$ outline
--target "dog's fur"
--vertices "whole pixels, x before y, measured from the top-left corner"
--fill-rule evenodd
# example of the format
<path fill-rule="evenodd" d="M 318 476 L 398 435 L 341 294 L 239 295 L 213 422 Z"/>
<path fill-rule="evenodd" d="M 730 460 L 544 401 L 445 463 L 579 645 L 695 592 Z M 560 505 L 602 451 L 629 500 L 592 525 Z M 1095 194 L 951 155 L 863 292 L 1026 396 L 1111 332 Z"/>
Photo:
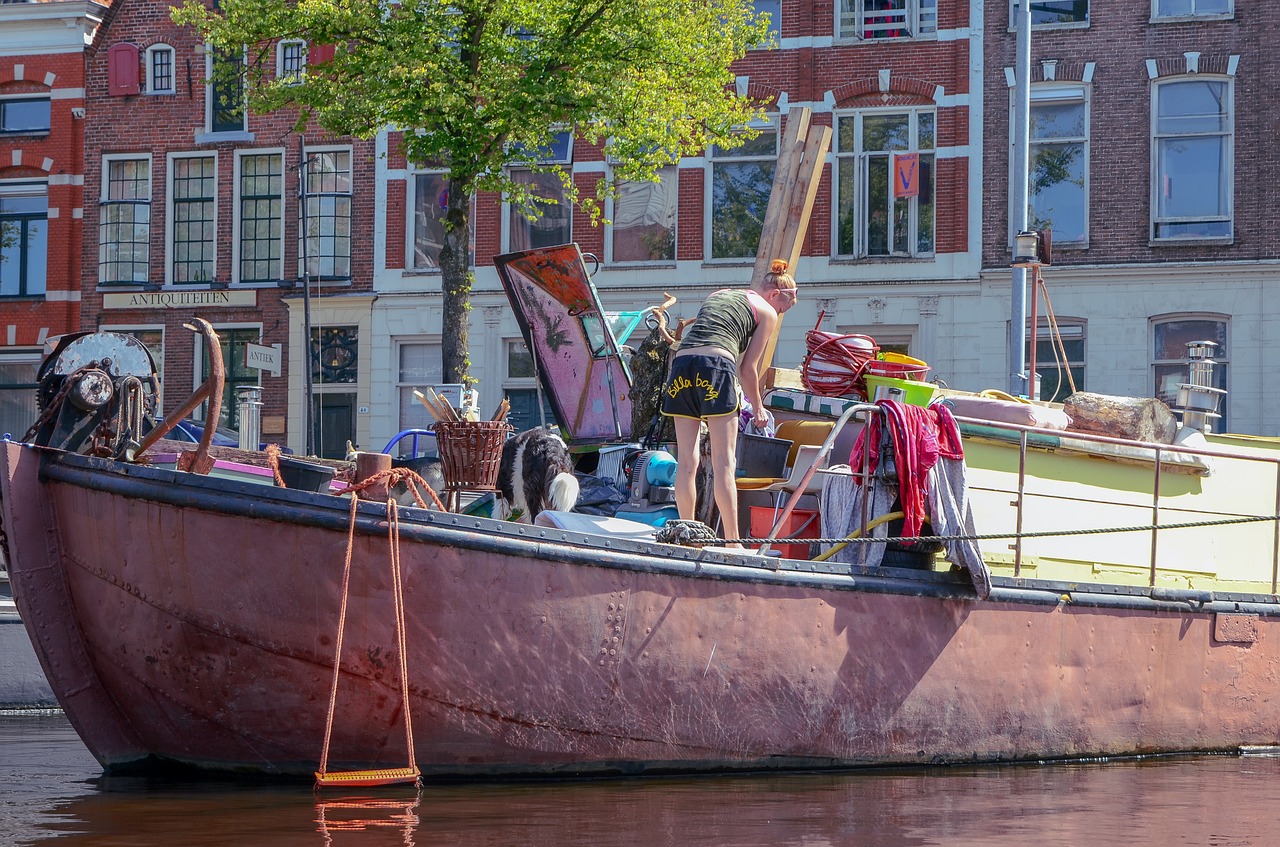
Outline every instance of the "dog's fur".
<path fill-rule="evenodd" d="M 572 460 L 566 444 L 556 433 L 548 429 L 539 428 L 526 431 L 506 441 L 503 448 L 497 483 L 499 490 L 512 513 L 518 512 L 530 523 L 542 510 L 570 511 L 576 505 L 580 486 L 573 472 Z"/>

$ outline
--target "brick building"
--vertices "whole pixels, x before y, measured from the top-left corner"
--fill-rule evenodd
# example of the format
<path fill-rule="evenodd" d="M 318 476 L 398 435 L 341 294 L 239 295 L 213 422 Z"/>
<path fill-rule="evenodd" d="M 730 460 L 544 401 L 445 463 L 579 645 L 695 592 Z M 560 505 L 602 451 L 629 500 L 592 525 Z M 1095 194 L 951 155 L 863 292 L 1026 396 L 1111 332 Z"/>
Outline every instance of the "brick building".
<path fill-rule="evenodd" d="M 220 333 L 229 377 L 220 423 L 237 426 L 237 386 L 262 384 L 263 439 L 286 442 L 299 451 L 306 448 L 306 374 L 302 366 L 304 328 L 309 322 L 321 365 L 313 374 L 315 449 L 329 456 L 343 451 L 347 440 L 365 441 L 356 407 L 367 403 L 369 323 L 373 273 L 373 144 L 293 131 L 294 114 L 248 114 L 240 91 L 216 80 L 215 63 L 243 61 L 208 49 L 195 32 L 172 24 L 169 4 L 116 0 L 87 59 L 86 86 L 83 326 L 132 332 L 147 342 L 163 372 L 164 409 L 177 407 L 203 380 L 208 368 L 199 337 L 182 326 L 195 314 L 209 320 Z M 302 41 L 277 44 L 273 58 L 278 73 L 304 73 L 308 52 Z M 278 374 L 245 366 L 245 345 L 280 346 L 285 358 Z"/>
<path fill-rule="evenodd" d="M 1219 0 L 1145 0 L 1141 3 L 1093 2 L 1046 2 L 1033 7 L 1031 102 L 1031 221 L 1053 226 L 1053 263 L 1044 276 L 1077 386 L 1100 392 L 1172 399 L 1186 372 L 1184 342 L 1206 339 L 1220 344 L 1222 387 L 1229 390 L 1225 423 L 1232 431 L 1276 435 L 1280 404 L 1270 387 L 1265 363 L 1277 357 L 1276 242 L 1269 229 L 1277 167 L 1269 146 L 1276 122 L 1271 110 L 1271 57 L 1261 46 L 1280 20 L 1274 6 Z M 1015 79 L 1015 36 L 1007 9 L 992 12 L 986 26 L 984 201 L 983 286 L 985 359 L 1002 361 L 1010 289 L 1009 126 Z M 1047 394 L 1064 381 L 1043 340 L 1036 356 Z M 1040 334 L 1048 330 L 1041 306 Z"/>
<path fill-rule="evenodd" d="M 781 49 L 749 53 L 737 66 L 739 88 L 771 102 L 770 119 L 760 136 L 739 149 L 684 159 L 655 185 L 629 186 L 605 211 L 612 224 L 594 228 L 582 213 L 556 210 L 532 226 L 495 196 L 478 197 L 475 231 L 476 281 L 470 330 L 472 375 L 479 380 L 482 410 L 494 407 L 503 395 L 511 396 L 517 426 L 537 423 L 531 363 L 491 262 L 494 255 L 530 246 L 574 241 L 602 262 L 594 280 L 607 310 L 638 309 L 661 302 L 665 291 L 678 296 L 677 315 L 692 316 L 710 290 L 748 282 L 787 110 L 794 106 L 810 106 L 814 123 L 834 126 L 833 148 L 822 174 L 809 235 L 796 273 L 803 295 L 784 323 L 774 362 L 796 368 L 803 358 L 805 333 L 821 320 L 824 329 L 869 332 L 883 344 L 932 360 L 960 361 L 967 370 L 977 368 L 968 325 L 951 317 L 971 313 L 979 298 L 981 157 L 981 3 L 937 3 L 932 0 L 783 0 L 757 0 L 757 9 L 771 13 Z M 441 298 L 438 270 L 440 173 L 405 162 L 392 132 L 379 138 L 377 218 L 375 252 L 370 433 L 374 444 L 403 428 L 425 423 L 425 413 L 411 396 L 413 386 L 440 381 Z M 577 185 L 586 194 L 610 167 L 600 151 L 565 136 L 549 154 L 570 165 Z M 919 196 L 894 198 L 889 187 L 893 156 L 899 153 L 920 154 Z"/>
<path fill-rule="evenodd" d="M 90 1 L 0 3 L 0 399 L 0 430 L 20 438 L 36 417 L 34 379 L 45 338 L 78 329 L 81 281 L 80 245 L 83 192 L 84 61 L 87 45 L 91 44 L 107 7 Z"/>

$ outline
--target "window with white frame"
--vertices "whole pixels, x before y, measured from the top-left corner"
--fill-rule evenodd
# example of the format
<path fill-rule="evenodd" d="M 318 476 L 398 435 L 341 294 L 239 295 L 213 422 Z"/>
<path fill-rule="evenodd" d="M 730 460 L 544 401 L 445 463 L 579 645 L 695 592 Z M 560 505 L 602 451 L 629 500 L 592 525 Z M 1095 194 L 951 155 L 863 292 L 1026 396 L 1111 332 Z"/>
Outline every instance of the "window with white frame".
<path fill-rule="evenodd" d="M 216 229 L 216 157 L 211 155 L 194 156 L 172 156 L 169 161 L 169 186 L 170 202 L 169 247 L 171 281 L 176 284 L 207 284 L 215 279 Z"/>
<path fill-rule="evenodd" d="M 1230 17 L 1233 13 L 1233 0 L 1154 0 L 1153 18 L 1209 17 Z"/>
<path fill-rule="evenodd" d="M 295 84 L 301 81 L 304 74 L 306 55 L 306 43 L 301 40 L 281 40 L 277 45 L 277 62 L 276 71 L 277 79 L 289 83 Z"/>
<path fill-rule="evenodd" d="M 1031 93 L 1028 210 L 1031 229 L 1052 229 L 1054 245 L 1083 244 L 1087 241 L 1088 212 L 1089 119 L 1087 86 L 1076 83 L 1034 86 Z"/>
<path fill-rule="evenodd" d="M 32 97 L 0 98 L 0 135 L 12 133 L 32 133 L 49 132 L 51 128 L 51 97 Z"/>
<path fill-rule="evenodd" d="M 1152 236 L 1154 240 L 1228 239 L 1232 236 L 1233 214 L 1233 111 L 1231 81 L 1224 79 L 1189 77 L 1154 84 L 1152 169 L 1153 209 Z"/>
<path fill-rule="evenodd" d="M 402 341 L 397 344 L 398 356 L 397 392 L 398 396 L 398 431 L 427 428 L 434 421 L 426 409 L 415 397 L 413 391 L 443 383 L 443 371 L 441 345 L 439 341 L 415 341 Z M 413 445 L 407 439 L 398 445 L 402 454 L 410 450 Z M 423 442 L 430 446 L 435 446 L 430 442 Z M 423 444 L 418 446 L 421 453 Z"/>
<path fill-rule="evenodd" d="M 1085 390 L 1085 363 L 1086 321 L 1079 319 L 1059 318 L 1052 327 L 1048 319 L 1040 319 L 1037 324 L 1036 349 L 1036 370 L 1040 377 L 1040 389 L 1039 400 L 1047 402 L 1063 402 L 1072 392 L 1073 383 L 1076 391 Z M 1030 363 L 1030 320 L 1024 343 L 1025 362 Z"/>
<path fill-rule="evenodd" d="M 1031 0 L 1031 15 L 1033 27 L 1072 26 L 1086 25 L 1089 20 L 1089 0 Z M 1020 5 L 1017 0 L 1010 0 L 1010 28 L 1015 29 Z"/>
<path fill-rule="evenodd" d="M 507 339 L 505 343 L 506 357 L 506 371 L 503 383 L 503 392 L 510 401 L 511 407 L 507 419 L 517 432 L 546 425 L 558 424 L 550 399 L 543 395 L 537 379 L 537 373 L 532 355 L 523 339 Z M 538 402 L 541 395 L 542 401 L 541 410 Z"/>
<path fill-rule="evenodd" d="M 150 162 L 148 157 L 109 158 L 104 161 L 103 195 L 100 204 L 99 241 L 99 282 L 104 283 L 145 283 L 149 281 L 149 262 L 151 195 Z"/>
<path fill-rule="evenodd" d="M 306 224 L 300 249 L 308 277 L 324 279 L 349 279 L 351 275 L 352 189 L 352 155 L 350 150 L 309 150 L 307 154 L 306 175 Z"/>
<path fill-rule="evenodd" d="M 11 436 L 14 440 L 21 439 L 33 422 L 38 418 L 40 411 L 37 405 L 37 372 L 43 357 L 40 350 L 13 350 L 0 354 L 0 435 Z"/>
<path fill-rule="evenodd" d="M 243 132 L 247 129 L 247 112 L 243 82 L 241 75 L 244 69 L 244 58 L 242 49 L 223 50 L 209 46 L 208 51 L 209 57 L 209 82 L 206 87 L 208 123 L 209 131 L 214 133 Z"/>
<path fill-rule="evenodd" d="M 931 106 L 892 110 L 871 109 L 837 116 L 836 147 L 837 176 L 836 205 L 836 255 L 846 257 L 925 257 L 935 253 L 935 112 Z"/>
<path fill-rule="evenodd" d="M 175 55 L 173 48 L 166 44 L 156 44 L 147 48 L 145 61 L 146 75 L 146 89 L 149 94 L 172 94 L 176 92 L 175 71 L 174 59 Z"/>
<path fill-rule="evenodd" d="M 841 0 L 837 5 L 838 18 L 837 29 L 839 37 L 868 40 L 894 38 L 910 38 L 933 35 L 937 32 L 938 10 L 937 0 Z"/>
<path fill-rule="evenodd" d="M 634 263 L 674 263 L 676 256 L 676 222 L 678 202 L 678 168 L 673 165 L 659 169 L 655 181 L 620 182 L 610 207 L 606 262 L 619 264 Z"/>
<path fill-rule="evenodd" d="M 48 197 L 46 183 L 0 182 L 0 297 L 22 297 L 43 295 L 46 291 L 48 244 Z"/>
<path fill-rule="evenodd" d="M 283 155 L 278 153 L 243 152 L 237 157 L 238 265 L 237 280 L 242 283 L 258 283 L 276 281 L 283 278 L 283 214 L 284 208 Z"/>
<path fill-rule="evenodd" d="M 509 251 L 517 251 L 568 243 L 572 241 L 572 227 L 573 207 L 564 179 L 559 172 L 542 172 L 524 168 L 513 168 L 510 173 L 512 180 L 531 187 L 534 199 L 529 206 L 508 202 L 507 229 L 507 242 Z M 538 153 L 537 162 L 543 165 L 562 165 L 567 172 L 572 162 L 572 132 L 563 131 L 555 134 L 548 148 Z"/>
<path fill-rule="evenodd" d="M 764 218 L 768 204 L 778 156 L 778 130 L 776 121 L 770 125 L 761 127 L 758 135 L 737 147 L 729 149 L 714 145 L 709 149 L 710 175 L 710 220 L 708 230 L 709 250 L 707 255 L 712 259 L 752 259 L 756 256 Z"/>
<path fill-rule="evenodd" d="M 1189 381 L 1189 360 L 1187 344 L 1191 342 L 1210 341 L 1218 345 L 1211 355 L 1217 364 L 1215 371 L 1215 388 L 1226 390 L 1229 366 L 1228 321 L 1225 316 L 1178 316 L 1174 317 L 1157 317 L 1152 320 L 1152 369 L 1155 396 L 1171 407 L 1175 406 L 1180 385 Z M 1218 410 L 1222 416 L 1213 426 L 1213 431 L 1226 432 L 1227 411 L 1225 407 Z"/>

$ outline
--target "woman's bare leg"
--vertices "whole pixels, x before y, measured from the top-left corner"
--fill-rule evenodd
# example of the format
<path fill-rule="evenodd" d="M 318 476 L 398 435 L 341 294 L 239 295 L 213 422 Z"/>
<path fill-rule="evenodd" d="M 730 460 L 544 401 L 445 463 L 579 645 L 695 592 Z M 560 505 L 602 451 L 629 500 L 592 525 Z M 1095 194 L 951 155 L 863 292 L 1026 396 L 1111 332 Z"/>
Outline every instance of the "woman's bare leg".
<path fill-rule="evenodd" d="M 681 520 L 693 520 L 696 512 L 696 475 L 698 470 L 700 457 L 698 442 L 701 424 L 701 420 L 683 417 L 673 417 L 678 452 L 676 474 L 674 484 L 677 509 Z"/>
<path fill-rule="evenodd" d="M 738 430 L 738 413 L 707 418 L 709 434 L 710 460 L 714 475 L 714 498 L 720 514 L 723 538 L 738 538 L 739 532 L 736 480 L 736 449 Z M 742 544 L 730 544 L 731 547 L 741 548 Z"/>

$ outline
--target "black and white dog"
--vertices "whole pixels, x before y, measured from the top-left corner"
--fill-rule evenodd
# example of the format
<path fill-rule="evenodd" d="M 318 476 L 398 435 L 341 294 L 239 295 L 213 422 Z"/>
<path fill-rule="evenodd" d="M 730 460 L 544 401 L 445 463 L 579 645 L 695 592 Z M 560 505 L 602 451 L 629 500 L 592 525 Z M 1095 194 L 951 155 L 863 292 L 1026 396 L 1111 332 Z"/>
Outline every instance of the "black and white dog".
<path fill-rule="evenodd" d="M 538 428 L 523 432 L 506 441 L 503 448 L 497 483 L 499 490 L 512 514 L 520 513 L 522 520 L 530 522 L 543 510 L 570 511 L 576 505 L 580 486 L 573 472 L 572 460 L 567 446 L 557 433 L 549 429 Z"/>

